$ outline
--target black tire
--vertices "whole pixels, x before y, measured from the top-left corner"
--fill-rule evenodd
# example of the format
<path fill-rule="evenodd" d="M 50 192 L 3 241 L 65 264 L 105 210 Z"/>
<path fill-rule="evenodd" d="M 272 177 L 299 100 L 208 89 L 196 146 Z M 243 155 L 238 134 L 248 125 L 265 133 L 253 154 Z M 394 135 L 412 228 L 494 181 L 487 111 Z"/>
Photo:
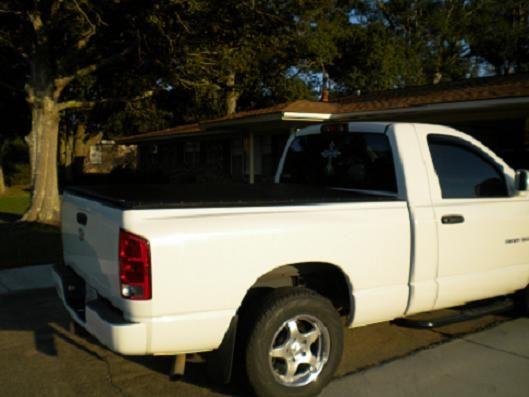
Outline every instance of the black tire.
<path fill-rule="evenodd" d="M 261 310 L 257 313 L 248 337 L 245 355 L 246 373 L 249 385 L 257 396 L 262 397 L 284 396 L 289 397 L 305 397 L 317 395 L 330 381 L 340 362 L 343 348 L 343 328 L 338 313 L 329 300 L 310 290 L 303 288 L 281 288 L 269 293 L 262 302 Z M 287 360 L 291 360 L 292 368 L 297 368 L 293 379 L 297 376 L 303 376 L 298 382 L 308 382 L 307 384 L 293 385 L 284 385 L 285 379 L 278 379 L 287 375 Z M 285 341 L 280 347 L 289 358 L 270 358 L 272 344 L 279 340 L 282 337 Z M 293 321 L 296 325 L 297 335 L 302 346 L 289 330 Z M 318 365 L 297 362 L 309 357 Z M 313 341 L 308 336 L 312 330 L 315 339 L 319 329 L 321 336 Z M 295 346 L 291 342 L 296 342 Z"/>
<path fill-rule="evenodd" d="M 524 316 L 529 316 L 529 286 L 526 287 L 526 288 L 515 293 L 515 303 L 516 311 L 520 314 Z"/>

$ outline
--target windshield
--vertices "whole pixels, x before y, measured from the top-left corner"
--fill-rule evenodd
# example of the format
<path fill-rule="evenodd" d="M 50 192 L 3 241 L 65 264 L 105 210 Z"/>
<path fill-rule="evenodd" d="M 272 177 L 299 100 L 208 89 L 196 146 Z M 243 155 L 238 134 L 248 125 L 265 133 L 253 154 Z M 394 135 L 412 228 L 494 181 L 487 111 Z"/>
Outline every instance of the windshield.
<path fill-rule="evenodd" d="M 289 183 L 315 185 L 350 189 L 384 191 L 397 194 L 397 188 L 394 165 L 390 145 L 387 137 L 383 134 L 367 133 L 343 133 L 341 134 L 317 134 L 297 137 L 290 146 L 286 157 L 280 182 Z"/>

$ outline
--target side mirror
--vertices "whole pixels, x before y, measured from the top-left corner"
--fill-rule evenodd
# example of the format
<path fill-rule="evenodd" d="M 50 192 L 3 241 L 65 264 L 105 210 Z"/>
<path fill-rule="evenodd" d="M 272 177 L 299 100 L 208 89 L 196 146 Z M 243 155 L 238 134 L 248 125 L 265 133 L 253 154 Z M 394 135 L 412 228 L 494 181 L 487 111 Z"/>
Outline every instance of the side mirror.
<path fill-rule="evenodd" d="M 529 190 L 529 171 L 527 170 L 518 170 L 516 173 L 516 189 L 519 191 L 524 191 L 524 192 Z"/>

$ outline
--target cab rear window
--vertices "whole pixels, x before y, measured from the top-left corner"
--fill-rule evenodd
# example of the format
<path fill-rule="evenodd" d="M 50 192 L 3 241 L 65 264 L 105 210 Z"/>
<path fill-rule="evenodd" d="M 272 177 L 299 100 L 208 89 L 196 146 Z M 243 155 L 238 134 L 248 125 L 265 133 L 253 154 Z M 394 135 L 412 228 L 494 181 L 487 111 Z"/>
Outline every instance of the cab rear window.
<path fill-rule="evenodd" d="M 394 163 L 388 137 L 382 134 L 368 133 L 345 133 L 341 134 L 320 134 L 301 136 L 296 138 L 289 147 L 281 178 L 281 183 L 291 183 L 363 190 L 371 190 L 397 193 L 397 187 Z"/>

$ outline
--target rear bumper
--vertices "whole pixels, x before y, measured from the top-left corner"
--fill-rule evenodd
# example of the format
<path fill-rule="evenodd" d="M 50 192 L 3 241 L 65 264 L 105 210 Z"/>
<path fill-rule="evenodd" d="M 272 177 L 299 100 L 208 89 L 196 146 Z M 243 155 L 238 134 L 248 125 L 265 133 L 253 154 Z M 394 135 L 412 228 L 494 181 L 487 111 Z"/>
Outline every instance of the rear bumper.
<path fill-rule="evenodd" d="M 105 299 L 96 299 L 85 303 L 85 282 L 71 270 L 65 266 L 53 268 L 52 274 L 58 294 L 68 312 L 74 321 L 84 328 L 104 345 L 115 352 L 126 355 L 165 355 L 209 351 L 217 349 L 221 343 L 235 314 L 235 310 L 227 310 L 208 312 L 200 312 L 173 316 L 155 317 L 139 322 L 132 322 L 124 318 L 123 313 L 111 306 Z"/>
<path fill-rule="evenodd" d="M 142 355 L 149 354 L 147 343 L 148 332 L 146 323 L 135 323 L 126 321 L 119 313 L 111 308 L 106 304 L 98 300 L 84 303 L 84 287 L 75 284 L 75 275 L 67 274 L 63 269 L 54 268 L 52 274 L 57 292 L 66 309 L 74 321 L 80 325 L 107 347 L 116 352 L 126 355 Z M 82 289 L 80 292 L 78 288 Z M 76 297 L 75 294 L 80 295 Z"/>

